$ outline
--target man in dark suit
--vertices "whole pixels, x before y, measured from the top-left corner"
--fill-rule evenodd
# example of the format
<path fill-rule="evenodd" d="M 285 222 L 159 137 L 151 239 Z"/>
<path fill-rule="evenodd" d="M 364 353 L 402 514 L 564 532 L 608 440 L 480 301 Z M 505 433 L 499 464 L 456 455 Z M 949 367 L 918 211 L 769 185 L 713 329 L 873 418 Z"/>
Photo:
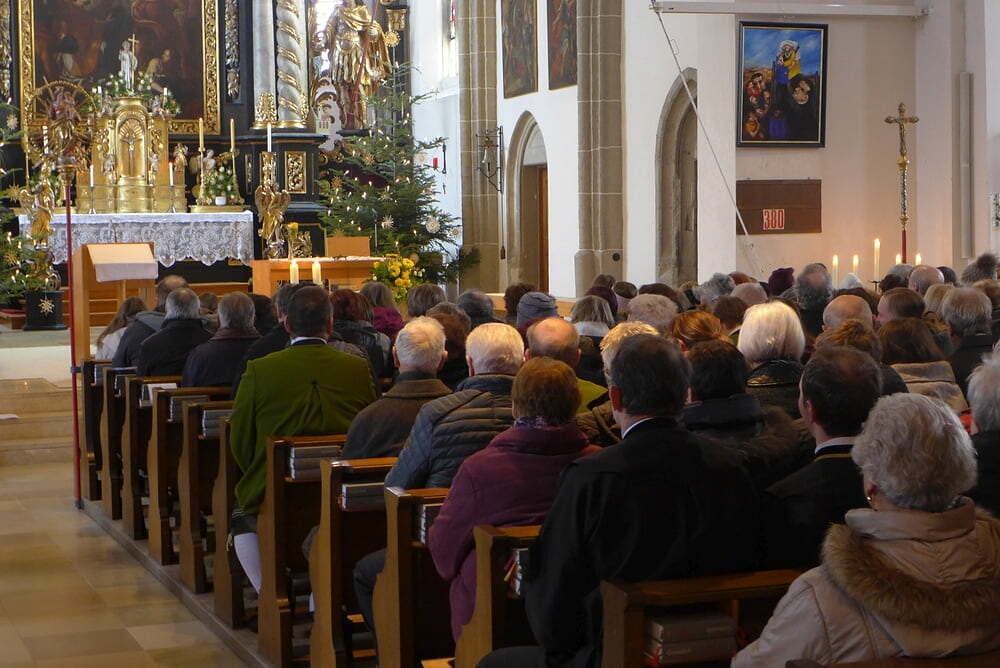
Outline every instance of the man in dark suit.
<path fill-rule="evenodd" d="M 851 458 L 851 446 L 881 393 L 879 367 L 869 355 L 844 345 L 818 348 L 804 370 L 800 384 L 799 405 L 803 421 L 815 439 L 816 447 L 813 462 L 771 486 L 764 495 L 766 565 L 773 568 L 817 566 L 820 560 L 820 546 L 830 524 L 843 522 L 847 510 L 866 506 L 860 473 Z"/>
<path fill-rule="evenodd" d="M 526 604 L 529 622 L 542 648 L 513 648 L 492 653 L 479 666 L 598 666 L 601 658 L 601 580 L 618 579 L 632 582 L 744 571 L 756 566 L 757 505 L 751 482 L 729 448 L 709 442 L 683 429 L 677 419 L 689 390 L 690 366 L 677 345 L 662 337 L 640 333 L 625 340 L 611 364 L 610 395 L 615 416 L 623 432 L 622 442 L 574 462 L 565 470 L 557 496 L 528 561 Z"/>
<path fill-rule="evenodd" d="M 189 354 L 198 346 L 212 338 L 212 334 L 206 330 L 200 315 L 200 302 L 198 296 L 191 290 L 185 287 L 172 291 L 166 299 L 165 308 L 165 315 L 160 329 L 143 340 L 139 347 L 136 363 L 138 376 L 146 376 L 181 375 Z"/>

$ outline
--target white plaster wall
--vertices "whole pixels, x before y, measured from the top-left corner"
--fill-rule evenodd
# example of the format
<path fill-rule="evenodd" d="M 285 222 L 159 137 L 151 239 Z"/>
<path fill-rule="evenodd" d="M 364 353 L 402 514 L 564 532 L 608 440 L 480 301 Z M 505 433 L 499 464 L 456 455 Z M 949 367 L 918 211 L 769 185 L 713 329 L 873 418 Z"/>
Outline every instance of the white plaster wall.
<path fill-rule="evenodd" d="M 497 0 L 498 86 L 498 118 L 505 132 L 506 150 L 510 156 L 510 140 L 517 122 L 525 112 L 532 113 L 538 125 L 548 157 L 549 199 L 548 231 L 549 235 L 549 291 L 555 296 L 573 296 L 575 292 L 574 257 L 579 248 L 579 193 L 577 88 L 573 86 L 550 91 L 548 84 L 547 17 L 547 4 L 545 0 L 537 0 L 538 92 L 507 99 L 503 97 L 501 14 L 501 0 Z M 501 283 L 506 282 L 506 267 L 501 267 Z M 506 188 L 514 188 L 514 183 L 507 183 Z M 500 220 L 507 220 L 505 210 Z"/>

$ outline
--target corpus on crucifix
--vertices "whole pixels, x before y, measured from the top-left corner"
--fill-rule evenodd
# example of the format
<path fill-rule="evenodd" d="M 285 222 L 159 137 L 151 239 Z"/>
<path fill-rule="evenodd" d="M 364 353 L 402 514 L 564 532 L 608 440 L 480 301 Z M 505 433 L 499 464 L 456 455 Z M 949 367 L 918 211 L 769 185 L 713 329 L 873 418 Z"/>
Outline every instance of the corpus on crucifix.
<path fill-rule="evenodd" d="M 898 108 L 898 117 L 889 116 L 884 119 L 887 124 L 897 124 L 899 129 L 899 157 L 897 161 L 900 177 L 900 222 L 902 230 L 902 251 L 901 256 L 903 264 L 907 262 L 907 234 L 906 227 L 909 221 L 908 208 L 908 186 L 907 182 L 909 161 L 906 140 L 906 125 L 915 124 L 920 120 L 914 116 L 907 116 L 905 104 L 901 102 Z"/>

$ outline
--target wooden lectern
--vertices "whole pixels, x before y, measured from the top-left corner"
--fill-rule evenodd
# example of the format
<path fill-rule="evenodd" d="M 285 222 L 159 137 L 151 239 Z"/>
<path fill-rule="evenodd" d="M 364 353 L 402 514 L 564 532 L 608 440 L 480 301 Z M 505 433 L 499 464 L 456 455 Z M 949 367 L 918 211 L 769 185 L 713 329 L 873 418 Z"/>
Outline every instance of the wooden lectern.
<path fill-rule="evenodd" d="M 75 327 L 73 333 L 77 359 L 72 360 L 75 366 L 90 355 L 90 309 L 91 293 L 100 288 L 114 288 L 117 308 L 128 296 L 139 295 L 150 309 L 155 305 L 155 285 L 158 269 L 157 261 L 153 254 L 153 243 L 126 243 L 122 244 L 85 244 L 73 253 L 73 308 Z"/>
<path fill-rule="evenodd" d="M 300 258 L 294 261 L 298 264 L 300 282 L 312 280 L 312 266 L 314 262 L 319 262 L 322 279 L 331 287 L 348 288 L 358 291 L 372 277 L 373 263 L 381 259 L 376 257 L 328 258 Z M 291 260 L 286 259 L 254 260 L 252 264 L 253 293 L 267 296 L 271 296 L 281 284 L 289 281 Z"/>

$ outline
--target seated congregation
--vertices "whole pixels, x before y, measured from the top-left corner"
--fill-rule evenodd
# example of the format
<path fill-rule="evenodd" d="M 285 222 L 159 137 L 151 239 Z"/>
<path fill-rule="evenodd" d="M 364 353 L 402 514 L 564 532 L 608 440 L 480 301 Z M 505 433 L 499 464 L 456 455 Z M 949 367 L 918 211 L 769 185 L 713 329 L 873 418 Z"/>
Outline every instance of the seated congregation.
<path fill-rule="evenodd" d="M 677 665 L 667 651 L 701 647 L 700 660 L 732 660 L 732 666 L 784 666 L 787 660 L 810 659 L 819 665 L 900 657 L 986 656 L 980 666 L 1000 663 L 1000 484 L 1000 291 L 995 258 L 985 255 L 958 276 L 948 267 L 895 265 L 873 293 L 860 284 L 835 286 L 822 263 L 776 270 L 765 282 L 734 271 L 698 284 L 636 286 L 602 274 L 563 318 L 556 298 L 522 283 L 507 288 L 500 314 L 489 295 L 470 289 L 450 304 L 438 286 L 418 285 L 409 291 L 404 319 L 386 286 L 372 282 L 359 292 L 304 283 L 282 286 L 272 299 L 238 293 L 199 297 L 180 276 L 160 280 L 153 309 L 129 298 L 97 342 L 106 390 L 96 449 L 103 508 L 128 520 L 131 503 L 143 528 L 141 496 L 149 495 L 148 536 L 167 563 L 175 558 L 171 528 L 177 529 L 182 578 L 206 590 L 204 516 L 214 516 L 214 598 L 233 626 L 245 623 L 243 576 L 258 596 L 257 632 L 266 658 L 285 666 L 295 657 L 291 626 L 310 618 L 312 665 L 348 665 L 360 643 L 371 642 L 382 666 L 450 656 L 461 666 L 611 666 L 621 638 L 638 639 L 639 661 Z M 171 418 L 157 415 L 161 393 L 170 412 L 182 404 L 186 448 L 215 443 L 212 466 L 187 465 L 198 453 L 164 454 Z M 638 628 L 617 632 L 612 598 L 664 580 L 660 595 L 639 606 Z M 666 633 L 689 613 L 689 630 L 716 620 L 723 609 L 738 619 L 723 644 Z M 733 583 L 744 577 L 771 602 L 755 626 L 724 601 L 744 598 Z M 130 386 L 155 382 L 175 385 L 152 393 L 152 415 L 142 419 Z M 675 594 L 688 581 L 716 592 L 703 598 Z M 132 377 L 116 405 L 115 373 Z M 222 412 L 224 425 L 209 434 L 207 416 Z M 516 598 L 521 616 L 504 613 Z"/>

